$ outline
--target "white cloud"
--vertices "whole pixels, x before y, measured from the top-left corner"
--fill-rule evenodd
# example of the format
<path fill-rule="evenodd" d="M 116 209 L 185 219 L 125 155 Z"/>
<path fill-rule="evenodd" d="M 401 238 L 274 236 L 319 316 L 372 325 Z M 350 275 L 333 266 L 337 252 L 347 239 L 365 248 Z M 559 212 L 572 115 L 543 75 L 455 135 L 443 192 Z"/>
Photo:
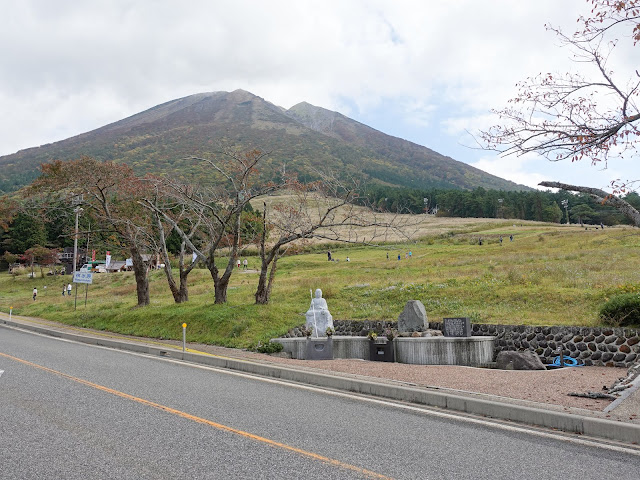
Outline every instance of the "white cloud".
<path fill-rule="evenodd" d="M 557 48 L 555 37 L 543 28 L 548 21 L 574 29 L 576 16 L 590 7 L 584 0 L 457 0 L 449 2 L 427 2 L 415 0 L 314 0 L 310 1 L 274 0 L 268 2 L 207 0 L 171 1 L 96 0 L 91 2 L 24 0 L 4 5 L 0 25 L 0 108 L 6 114 L 0 117 L 0 155 L 85 132 L 172 99 L 205 91 L 245 89 L 286 108 L 303 101 L 345 113 L 365 123 L 376 117 L 380 129 L 393 128 L 392 133 L 478 165 L 503 170 L 508 166 L 483 155 L 457 151 L 463 129 L 474 131 L 490 125 L 489 108 L 499 108 L 516 93 L 514 83 L 540 71 L 566 70 L 568 51 Z M 548 170 L 532 160 L 513 170 L 513 174 Z M 616 66 L 635 63 L 632 54 L 626 63 L 624 56 L 616 59 Z"/>
<path fill-rule="evenodd" d="M 532 156 L 508 157 L 501 157 L 496 155 L 494 156 L 483 156 L 477 161 L 472 163 L 472 166 L 502 178 L 510 180 L 514 182 L 534 188 L 542 188 L 537 185 L 542 181 L 551 179 L 540 173 L 532 172 L 528 169 L 530 163 L 540 161 Z"/>

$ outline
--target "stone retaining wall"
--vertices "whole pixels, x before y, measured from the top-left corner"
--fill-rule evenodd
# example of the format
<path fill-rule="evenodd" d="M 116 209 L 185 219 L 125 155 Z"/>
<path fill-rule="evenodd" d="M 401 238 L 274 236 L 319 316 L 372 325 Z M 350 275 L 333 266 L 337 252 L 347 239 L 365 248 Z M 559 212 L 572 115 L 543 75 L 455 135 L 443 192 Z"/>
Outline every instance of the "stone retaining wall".
<path fill-rule="evenodd" d="M 625 367 L 631 367 L 640 357 L 640 330 L 628 328 L 550 326 L 552 327 L 501 325 L 472 324 L 472 335 L 494 335 L 496 339 L 495 353 L 506 350 L 530 350 L 539 355 L 544 364 L 550 364 L 558 354 L 559 345 L 563 346 L 563 355 L 579 359 L 586 365 Z M 441 328 L 441 325 L 432 324 L 433 328 Z"/>
<path fill-rule="evenodd" d="M 491 335 L 496 337 L 494 357 L 502 350 L 530 350 L 539 355 L 543 363 L 550 364 L 558 354 L 559 345 L 563 345 L 563 355 L 578 359 L 586 365 L 611 366 L 627 368 L 640 360 L 640 329 L 628 328 L 593 327 L 542 326 L 472 324 L 472 335 L 477 336 Z M 371 329 L 381 335 L 386 328 L 396 329 L 398 322 L 334 320 L 335 335 L 366 336 Z M 442 322 L 429 322 L 429 328 L 442 330 Z M 292 329 L 285 337 L 303 336 L 297 329 Z"/>
<path fill-rule="evenodd" d="M 393 321 L 372 321 L 366 320 L 362 321 L 340 320 L 334 320 L 335 335 L 342 336 L 367 336 L 371 329 L 380 335 L 387 329 L 397 329 L 397 322 Z M 298 327 L 290 330 L 287 334 L 282 337 L 286 338 L 302 337 L 304 335 Z"/>

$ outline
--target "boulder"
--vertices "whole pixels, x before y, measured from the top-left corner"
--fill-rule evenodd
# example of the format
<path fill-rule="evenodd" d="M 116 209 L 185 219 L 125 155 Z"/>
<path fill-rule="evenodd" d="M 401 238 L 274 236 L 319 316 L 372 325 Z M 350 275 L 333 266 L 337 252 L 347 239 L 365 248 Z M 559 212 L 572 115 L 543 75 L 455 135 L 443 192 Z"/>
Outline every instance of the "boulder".
<path fill-rule="evenodd" d="M 530 351 L 503 351 L 498 353 L 496 360 L 496 365 L 498 369 L 513 370 L 546 370 L 546 368 L 538 356 L 534 353 Z"/>
<path fill-rule="evenodd" d="M 406 303 L 403 311 L 398 318 L 398 332 L 407 332 L 422 331 L 428 328 L 428 325 L 426 311 L 424 305 L 418 300 L 411 300 Z"/>

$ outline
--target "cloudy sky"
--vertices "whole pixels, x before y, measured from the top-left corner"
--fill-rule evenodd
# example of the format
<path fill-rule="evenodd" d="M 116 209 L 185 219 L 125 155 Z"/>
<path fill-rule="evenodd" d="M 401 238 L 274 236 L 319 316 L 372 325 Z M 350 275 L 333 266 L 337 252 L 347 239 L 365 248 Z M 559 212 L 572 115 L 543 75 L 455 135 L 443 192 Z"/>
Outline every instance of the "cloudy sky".
<path fill-rule="evenodd" d="M 637 178 L 637 158 L 611 161 L 607 170 L 584 163 L 552 163 L 535 156 L 501 158 L 493 153 L 470 148 L 475 142 L 469 134 L 496 123 L 489 109 L 502 107 L 516 93 L 515 82 L 540 72 L 564 72 L 578 67 L 569 60 L 570 52 L 558 46 L 557 38 L 543 27 L 547 22 L 573 32 L 578 15 L 589 13 L 586 0 L 282 0 L 256 1 L 182 0 L 0 0 L 0 155 L 59 140 L 103 126 L 169 100 L 201 92 L 245 89 L 286 109 L 302 101 L 340 112 L 386 133 L 410 140 L 499 176 L 534 187 L 542 179 L 606 188 L 611 180 Z M 633 63 L 634 58 L 618 59 L 622 71 Z"/>

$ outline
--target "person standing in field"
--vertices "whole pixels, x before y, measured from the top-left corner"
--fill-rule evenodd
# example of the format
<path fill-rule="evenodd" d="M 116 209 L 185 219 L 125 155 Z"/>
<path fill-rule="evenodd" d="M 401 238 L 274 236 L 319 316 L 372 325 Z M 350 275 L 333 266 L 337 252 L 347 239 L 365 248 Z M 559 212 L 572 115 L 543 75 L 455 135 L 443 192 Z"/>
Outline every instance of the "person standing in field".
<path fill-rule="evenodd" d="M 68 283 L 67 288 L 67 292 L 68 296 L 71 296 L 72 288 L 72 284 L 70 283 Z"/>
<path fill-rule="evenodd" d="M 65 292 L 67 287 L 65 286 L 67 285 L 63 284 L 62 295 L 63 296 L 65 296 Z"/>
<path fill-rule="evenodd" d="M 243 270 L 247 270 L 248 268 L 248 260 L 245 258 L 243 261 Z"/>
<path fill-rule="evenodd" d="M 35 302 L 37 295 L 37 289 L 35 286 L 33 289 L 33 299 Z"/>

